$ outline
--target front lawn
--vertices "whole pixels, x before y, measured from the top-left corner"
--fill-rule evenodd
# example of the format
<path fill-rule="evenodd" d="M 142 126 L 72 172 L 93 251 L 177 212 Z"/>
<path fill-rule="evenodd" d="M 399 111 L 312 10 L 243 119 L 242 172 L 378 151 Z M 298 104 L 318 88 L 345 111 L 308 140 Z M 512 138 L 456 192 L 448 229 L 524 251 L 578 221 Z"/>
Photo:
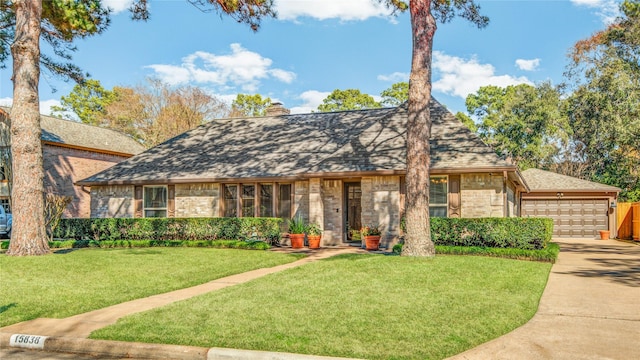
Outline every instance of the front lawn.
<path fill-rule="evenodd" d="M 116 340 L 262 350 L 375 359 L 441 359 L 456 354 L 513 330 L 528 321 L 535 313 L 552 264 L 487 257 L 438 255 L 434 260 L 375 255 L 344 255 L 303 266 L 143 313 L 121 319 L 117 324 L 94 332 L 90 338 Z"/>
<path fill-rule="evenodd" d="M 223 277 L 259 268 L 270 267 L 293 261 L 300 257 L 271 252 L 223 249 L 189 248 L 142 248 L 138 249 L 85 249 L 35 257 L 11 257 L 0 254 L 0 327 L 41 317 L 62 318 L 139 298 L 197 285 Z"/>

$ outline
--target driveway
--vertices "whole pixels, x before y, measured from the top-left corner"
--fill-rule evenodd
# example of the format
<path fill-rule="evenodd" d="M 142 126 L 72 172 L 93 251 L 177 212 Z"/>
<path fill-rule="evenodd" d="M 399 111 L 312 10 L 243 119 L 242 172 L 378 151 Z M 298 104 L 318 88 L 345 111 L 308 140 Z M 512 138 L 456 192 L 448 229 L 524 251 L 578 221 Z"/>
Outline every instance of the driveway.
<path fill-rule="evenodd" d="M 451 358 L 456 360 L 467 359 L 640 359 L 640 245 L 612 240 L 598 240 L 554 239 L 562 247 L 558 261 L 553 267 L 537 313 L 528 323 L 508 334 Z"/>

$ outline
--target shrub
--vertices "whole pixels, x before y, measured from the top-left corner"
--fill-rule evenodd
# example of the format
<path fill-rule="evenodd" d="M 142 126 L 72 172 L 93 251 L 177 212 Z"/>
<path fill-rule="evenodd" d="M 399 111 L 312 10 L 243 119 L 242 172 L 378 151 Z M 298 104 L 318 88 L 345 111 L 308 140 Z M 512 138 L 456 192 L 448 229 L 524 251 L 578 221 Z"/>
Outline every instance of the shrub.
<path fill-rule="evenodd" d="M 103 218 L 81 219 L 76 218 L 72 219 L 62 219 L 53 236 L 58 238 L 93 241 L 128 241 L 154 239 L 154 241 L 191 240 L 213 240 L 224 239 L 264 241 L 271 244 L 279 241 L 281 219 L 275 218 Z M 171 246 L 170 242 L 154 243 L 153 246 Z"/>
<path fill-rule="evenodd" d="M 553 236 L 553 220 L 546 218 L 430 218 L 431 239 L 437 245 L 499 248 L 538 249 L 543 249 Z"/>

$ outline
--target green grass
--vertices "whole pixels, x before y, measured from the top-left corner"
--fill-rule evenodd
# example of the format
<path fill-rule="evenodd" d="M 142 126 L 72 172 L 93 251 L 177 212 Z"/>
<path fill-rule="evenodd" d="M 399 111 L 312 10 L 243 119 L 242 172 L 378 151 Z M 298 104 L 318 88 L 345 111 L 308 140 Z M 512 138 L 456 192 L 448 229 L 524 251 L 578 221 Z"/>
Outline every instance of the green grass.
<path fill-rule="evenodd" d="M 433 259 L 425 259 L 375 255 L 345 255 L 292 269 L 256 280 L 122 319 L 116 324 L 93 333 L 90 338 L 214 347 L 222 347 L 376 359 L 441 359 L 461 352 L 506 333 L 522 325 L 534 315 L 551 267 L 549 263 L 474 256 L 438 256 Z"/>
<path fill-rule="evenodd" d="M 219 278 L 258 268 L 269 267 L 293 261 L 300 257 L 271 252 L 224 249 L 180 248 L 145 248 L 141 249 L 85 249 L 36 257 L 12 257 L 0 255 L 0 327 L 15 323 L 40 317 L 61 318 L 97 309 L 131 300 L 200 284 Z"/>

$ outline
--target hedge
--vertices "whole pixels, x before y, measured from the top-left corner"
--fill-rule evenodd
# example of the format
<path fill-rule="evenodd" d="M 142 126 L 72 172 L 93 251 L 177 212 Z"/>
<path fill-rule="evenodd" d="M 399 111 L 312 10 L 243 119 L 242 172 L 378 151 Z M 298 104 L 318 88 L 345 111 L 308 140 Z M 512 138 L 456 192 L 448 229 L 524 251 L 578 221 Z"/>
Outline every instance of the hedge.
<path fill-rule="evenodd" d="M 225 240 L 106 240 L 102 241 L 90 240 L 65 240 L 63 241 L 49 241 L 49 248 L 54 249 L 85 248 L 89 247 L 96 248 L 135 248 L 158 247 L 197 247 L 220 248 L 263 250 L 269 249 L 270 245 L 263 241 Z M 8 249 L 9 244 L 9 240 L 0 241 L 0 249 Z"/>
<path fill-rule="evenodd" d="M 431 237 L 435 245 L 501 248 L 513 248 L 529 250 L 544 249 L 553 236 L 553 220 L 548 218 L 514 218 L 430 218 Z"/>
<path fill-rule="evenodd" d="M 81 240 L 108 241 L 127 240 L 144 240 L 153 239 L 157 241 L 176 240 L 218 240 L 222 239 L 245 240 L 261 240 L 270 244 L 277 243 L 280 238 L 280 227 L 283 220 L 278 218 L 89 218 L 74 218 L 70 219 L 62 219 L 54 232 L 54 238 Z"/>

